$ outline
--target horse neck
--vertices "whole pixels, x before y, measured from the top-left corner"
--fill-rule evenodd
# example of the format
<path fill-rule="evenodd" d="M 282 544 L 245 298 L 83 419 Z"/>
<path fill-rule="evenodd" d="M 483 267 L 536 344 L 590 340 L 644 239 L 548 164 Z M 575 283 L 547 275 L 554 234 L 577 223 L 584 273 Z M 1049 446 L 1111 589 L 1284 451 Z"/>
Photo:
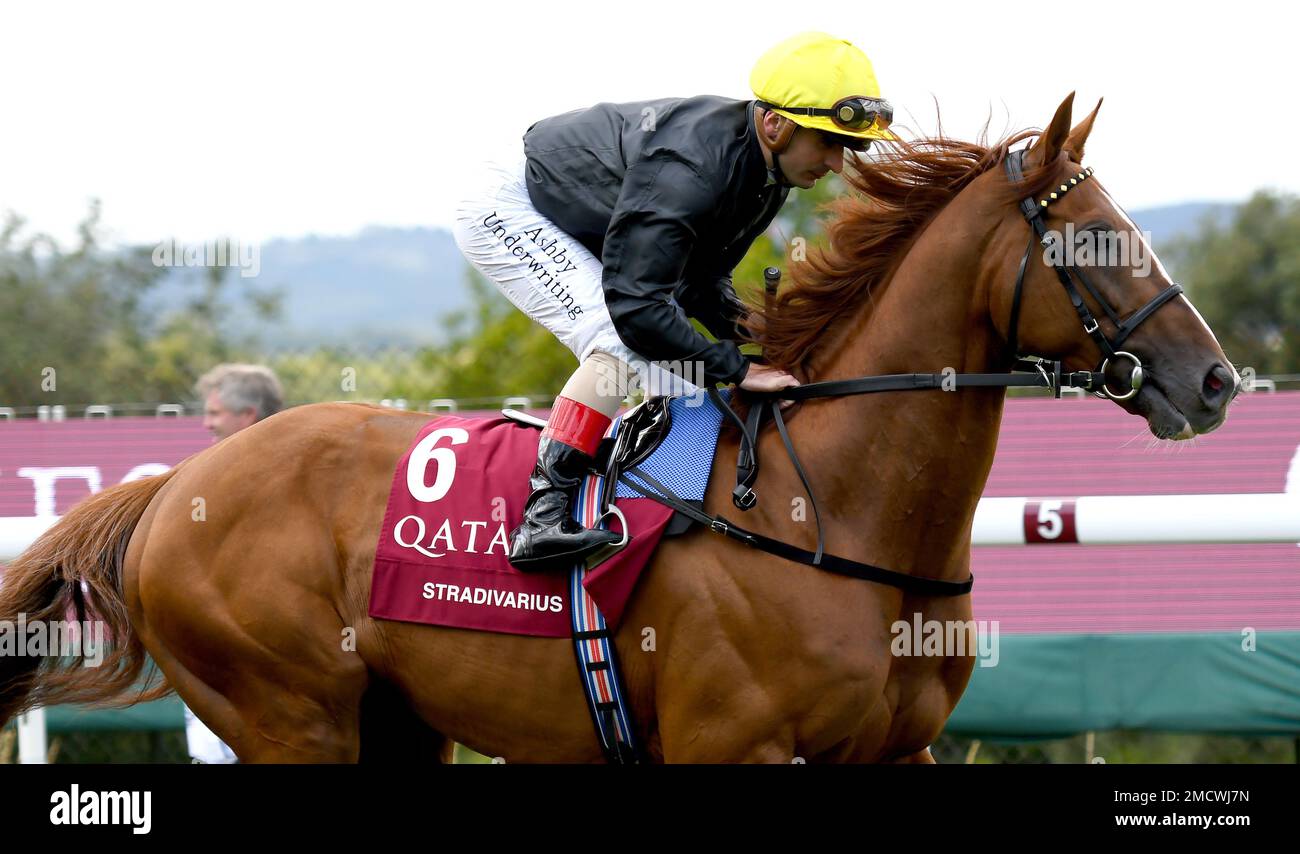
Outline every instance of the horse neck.
<path fill-rule="evenodd" d="M 828 526 L 828 551 L 868 556 L 868 560 L 929 577 L 964 577 L 969 558 L 968 531 L 993 458 L 1005 389 L 965 389 L 866 394 L 809 404 L 790 427 L 804 463 L 817 471 L 810 474 L 822 510 L 841 524 Z M 850 324 L 809 363 L 810 379 L 839 379 L 865 375 L 942 371 L 985 372 L 998 357 L 997 338 L 988 318 L 990 276 L 977 273 L 988 238 L 972 208 L 965 215 L 950 204 L 915 241 L 888 281 L 866 300 Z"/>

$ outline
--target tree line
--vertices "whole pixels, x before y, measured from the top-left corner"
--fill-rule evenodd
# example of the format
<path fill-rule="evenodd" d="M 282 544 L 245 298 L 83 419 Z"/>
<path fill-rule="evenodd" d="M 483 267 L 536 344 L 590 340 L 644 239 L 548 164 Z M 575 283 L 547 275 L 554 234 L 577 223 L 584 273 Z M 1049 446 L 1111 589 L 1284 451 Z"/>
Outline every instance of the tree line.
<path fill-rule="evenodd" d="M 23 407 L 56 404 L 192 401 L 194 380 L 222 360 L 268 363 L 280 373 L 289 401 L 406 398 L 416 407 L 434 398 L 488 398 L 520 393 L 553 397 L 576 365 L 573 356 L 541 326 L 529 320 L 472 269 L 465 272 L 471 307 L 443 318 L 447 333 L 440 345 L 378 354 L 327 346 L 288 353 L 278 352 L 246 322 L 250 317 L 270 329 L 282 312 L 278 293 L 236 286 L 229 267 L 201 268 L 201 282 L 183 302 L 158 311 L 154 296 L 170 271 L 154 264 L 150 247 L 106 248 L 99 205 L 93 203 L 69 246 L 29 229 L 21 218 L 11 213 L 0 228 L 0 406 Z M 1162 259 L 1214 330 L 1226 352 L 1239 368 L 1252 367 L 1258 375 L 1300 373 L 1300 198 L 1260 190 L 1223 221 L 1207 220 L 1160 250 Z M 795 190 L 772 228 L 752 248 L 733 275 L 739 293 L 752 302 L 762 301 L 762 270 L 768 266 L 787 267 L 791 251 L 806 252 L 823 241 L 823 208 L 844 186 L 833 178 L 808 191 Z"/>

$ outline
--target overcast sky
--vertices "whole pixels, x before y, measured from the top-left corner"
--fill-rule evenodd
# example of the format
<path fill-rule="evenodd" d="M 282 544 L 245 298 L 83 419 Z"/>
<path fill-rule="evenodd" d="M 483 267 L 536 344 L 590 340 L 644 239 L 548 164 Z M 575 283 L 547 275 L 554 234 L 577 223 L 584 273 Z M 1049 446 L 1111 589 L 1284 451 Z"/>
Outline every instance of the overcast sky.
<path fill-rule="evenodd" d="M 949 135 L 973 138 L 991 111 L 994 131 L 1045 125 L 1064 95 L 1077 89 L 1076 118 L 1105 96 L 1086 159 L 1117 200 L 1130 209 L 1190 200 L 1239 200 L 1261 186 L 1300 192 L 1300 112 L 1293 97 L 1297 74 L 1294 8 L 1280 3 L 1038 2 L 799 3 L 795 2 L 486 2 L 298 4 L 226 1 L 219 3 L 7 3 L 0 17 L 0 92 L 5 110 L 0 142 L 0 210 L 18 211 L 36 227 L 66 238 L 94 196 L 103 201 L 105 223 L 115 241 L 150 243 L 167 236 L 196 241 L 221 234 L 249 240 L 308 234 L 349 234 L 367 225 L 447 226 L 471 165 L 489 151 L 511 144 L 538 118 L 597 102 L 709 93 L 748 99 L 748 72 L 760 52 L 794 32 L 818 28 L 849 39 L 867 52 L 899 122 L 921 132 L 933 131 L 936 97 Z"/>

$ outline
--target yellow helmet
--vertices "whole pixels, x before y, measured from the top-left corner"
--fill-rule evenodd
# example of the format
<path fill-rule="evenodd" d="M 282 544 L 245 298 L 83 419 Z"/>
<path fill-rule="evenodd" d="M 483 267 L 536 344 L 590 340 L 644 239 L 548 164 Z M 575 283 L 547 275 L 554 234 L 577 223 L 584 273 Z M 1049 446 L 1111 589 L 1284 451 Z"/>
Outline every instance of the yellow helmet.
<path fill-rule="evenodd" d="M 893 107 L 882 98 L 872 65 L 867 56 L 850 42 L 822 32 L 800 33 L 781 42 L 760 57 L 750 74 L 750 85 L 761 107 L 774 111 L 801 126 L 862 139 L 893 139 L 887 128 L 892 121 Z M 788 142 L 790 128 L 783 141 Z"/>

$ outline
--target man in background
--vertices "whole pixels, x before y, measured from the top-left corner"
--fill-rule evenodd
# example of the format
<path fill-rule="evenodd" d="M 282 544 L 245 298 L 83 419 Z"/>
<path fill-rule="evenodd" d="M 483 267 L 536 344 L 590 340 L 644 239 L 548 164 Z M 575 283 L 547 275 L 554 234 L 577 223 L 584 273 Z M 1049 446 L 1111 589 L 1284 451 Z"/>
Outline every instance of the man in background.
<path fill-rule="evenodd" d="M 203 426 L 219 441 L 279 411 L 283 403 L 282 387 L 274 372 L 266 366 L 249 364 L 220 364 L 204 374 L 195 385 L 204 406 Z M 193 761 L 206 764 L 230 764 L 238 761 L 234 752 L 185 706 L 187 749 Z"/>
<path fill-rule="evenodd" d="M 203 426 L 219 441 L 279 411 L 283 403 L 283 393 L 279 380 L 271 369 L 262 365 L 244 364 L 221 364 L 204 374 L 197 382 L 196 389 L 204 404 Z"/>

